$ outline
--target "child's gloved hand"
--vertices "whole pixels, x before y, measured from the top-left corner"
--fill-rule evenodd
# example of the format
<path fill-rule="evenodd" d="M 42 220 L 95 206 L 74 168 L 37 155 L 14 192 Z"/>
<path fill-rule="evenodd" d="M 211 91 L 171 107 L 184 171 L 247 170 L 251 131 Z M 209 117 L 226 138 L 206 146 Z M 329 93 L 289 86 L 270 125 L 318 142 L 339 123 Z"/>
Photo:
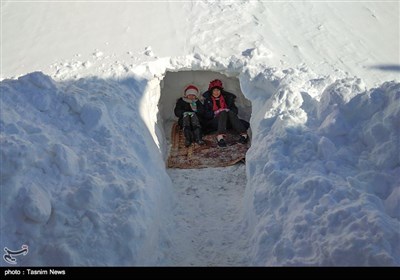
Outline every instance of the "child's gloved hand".
<path fill-rule="evenodd" d="M 184 112 L 183 115 L 183 117 L 190 116 L 191 117 L 196 113 L 192 112 Z"/>
<path fill-rule="evenodd" d="M 225 108 L 227 109 L 219 109 L 215 111 L 214 110 L 214 115 L 217 116 L 222 112 L 224 111 L 229 112 L 229 109 Z"/>

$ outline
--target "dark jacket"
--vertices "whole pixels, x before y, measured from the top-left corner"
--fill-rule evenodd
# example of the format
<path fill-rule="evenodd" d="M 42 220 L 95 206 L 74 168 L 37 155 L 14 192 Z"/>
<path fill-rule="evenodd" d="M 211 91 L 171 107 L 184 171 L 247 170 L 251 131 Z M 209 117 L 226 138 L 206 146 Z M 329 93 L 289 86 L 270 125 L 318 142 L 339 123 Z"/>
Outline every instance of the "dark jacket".
<path fill-rule="evenodd" d="M 189 103 L 184 100 L 182 99 L 184 98 L 179 98 L 176 103 L 176 105 L 174 111 L 175 115 L 179 118 L 178 122 L 181 127 L 182 127 L 182 121 L 184 112 L 193 112 L 193 111 Z M 199 101 L 201 100 L 197 100 L 196 103 L 197 107 L 197 111 L 196 114 L 200 120 L 203 118 L 204 118 L 204 112 L 205 114 L 204 105 Z"/>
<path fill-rule="evenodd" d="M 204 103 L 204 118 L 209 120 L 214 118 L 213 103 L 212 99 L 211 98 L 211 92 L 210 90 L 203 93 L 203 97 L 205 98 Z M 224 98 L 228 109 L 232 111 L 236 114 L 238 114 L 238 109 L 236 105 L 235 104 L 236 95 L 232 93 L 222 90 L 221 89 L 221 94 Z"/>

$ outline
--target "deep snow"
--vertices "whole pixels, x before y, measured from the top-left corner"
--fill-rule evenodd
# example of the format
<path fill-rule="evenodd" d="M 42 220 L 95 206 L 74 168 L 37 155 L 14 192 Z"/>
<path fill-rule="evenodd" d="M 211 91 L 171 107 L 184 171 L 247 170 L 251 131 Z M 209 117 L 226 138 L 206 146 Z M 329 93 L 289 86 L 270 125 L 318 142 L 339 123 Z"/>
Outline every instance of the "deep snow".
<path fill-rule="evenodd" d="M 29 254 L 18 257 L 18 265 L 125 265 L 205 265 L 400 265 L 400 102 L 400 85 L 398 81 L 399 49 L 399 2 L 393 2 L 230 2 L 160 2 L 142 3 L 66 2 L 46 3 L 2 1 L 1 118 L 0 124 L 1 140 L 1 246 L 16 250 L 24 244 L 29 245 Z M 252 145 L 247 155 L 246 166 L 198 170 L 166 170 L 164 162 L 169 148 L 169 129 L 173 116 L 170 110 L 179 94 L 180 85 L 195 82 L 205 91 L 211 76 L 220 77 L 226 86 L 239 94 L 242 113 L 250 119 L 252 131 Z"/>

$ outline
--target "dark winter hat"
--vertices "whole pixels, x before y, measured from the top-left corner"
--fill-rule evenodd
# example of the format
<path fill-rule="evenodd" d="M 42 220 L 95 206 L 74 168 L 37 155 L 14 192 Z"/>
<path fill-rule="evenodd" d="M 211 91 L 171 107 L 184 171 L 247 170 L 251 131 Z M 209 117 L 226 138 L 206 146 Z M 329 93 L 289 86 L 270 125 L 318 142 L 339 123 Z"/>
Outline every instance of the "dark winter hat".
<path fill-rule="evenodd" d="M 191 84 L 186 87 L 185 86 L 184 95 L 185 97 L 191 94 L 196 96 L 197 98 L 199 95 L 199 91 L 197 87 Z"/>
<path fill-rule="evenodd" d="M 223 89 L 223 85 L 221 80 L 217 79 L 214 79 L 216 80 L 211 81 L 209 85 L 209 88 L 208 89 L 212 91 L 215 88 L 217 88 L 221 90 Z"/>

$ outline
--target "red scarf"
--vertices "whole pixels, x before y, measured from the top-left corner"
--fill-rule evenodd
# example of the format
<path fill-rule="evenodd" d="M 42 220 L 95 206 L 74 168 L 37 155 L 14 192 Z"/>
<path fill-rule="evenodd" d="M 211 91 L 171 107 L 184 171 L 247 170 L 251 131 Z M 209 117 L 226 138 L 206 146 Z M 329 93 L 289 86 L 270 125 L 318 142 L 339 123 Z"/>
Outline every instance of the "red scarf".
<path fill-rule="evenodd" d="M 222 94 L 217 98 L 216 98 L 213 96 L 211 96 L 213 103 L 213 111 L 216 111 L 220 109 L 227 109 L 227 106 L 224 98 Z M 219 100 L 220 107 L 217 106 L 217 102 L 216 101 L 218 98 Z"/>

